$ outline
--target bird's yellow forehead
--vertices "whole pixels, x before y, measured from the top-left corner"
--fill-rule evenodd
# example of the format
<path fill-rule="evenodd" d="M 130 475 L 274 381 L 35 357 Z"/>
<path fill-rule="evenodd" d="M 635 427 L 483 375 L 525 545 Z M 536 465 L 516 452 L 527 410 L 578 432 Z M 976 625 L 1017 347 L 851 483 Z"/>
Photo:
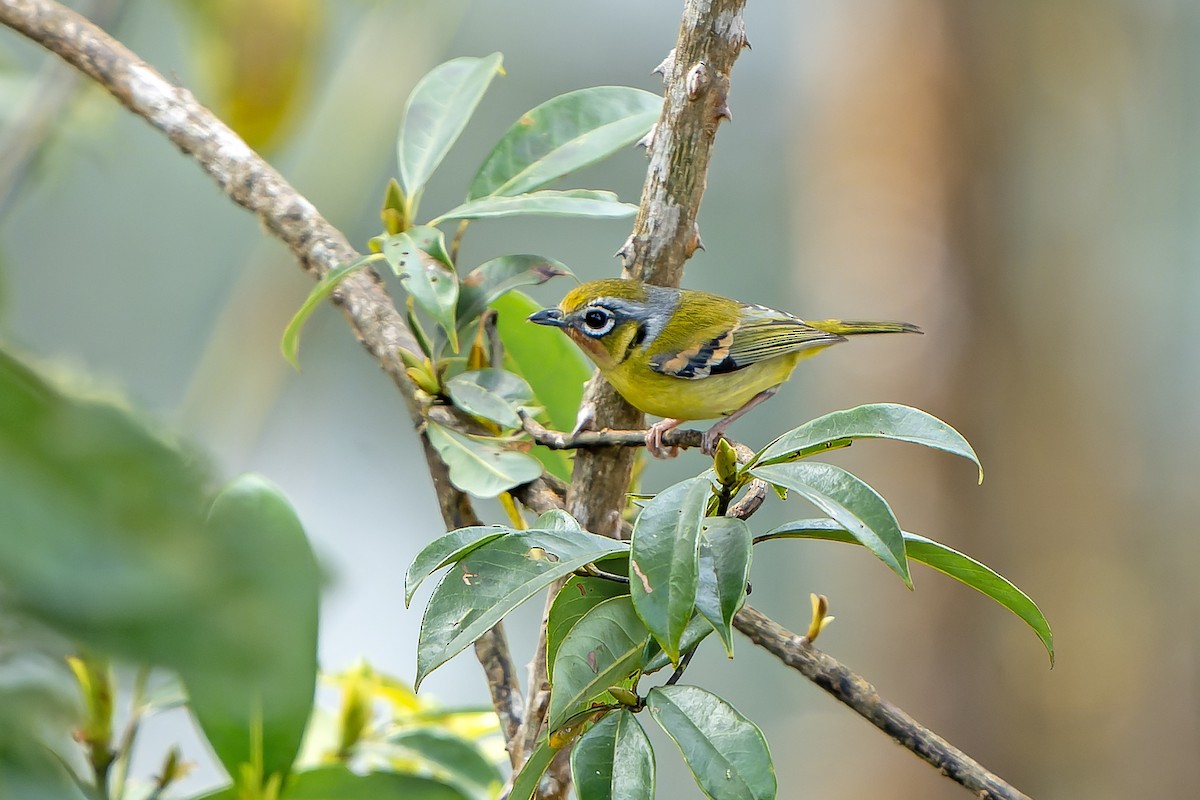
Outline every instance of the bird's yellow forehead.
<path fill-rule="evenodd" d="M 588 282 L 580 285 L 567 294 L 559 304 L 559 308 L 565 313 L 571 313 L 585 306 L 590 302 L 602 297 L 606 297 L 627 300 L 646 301 L 646 294 L 643 285 L 636 281 L 620 279 L 602 279 Z"/>

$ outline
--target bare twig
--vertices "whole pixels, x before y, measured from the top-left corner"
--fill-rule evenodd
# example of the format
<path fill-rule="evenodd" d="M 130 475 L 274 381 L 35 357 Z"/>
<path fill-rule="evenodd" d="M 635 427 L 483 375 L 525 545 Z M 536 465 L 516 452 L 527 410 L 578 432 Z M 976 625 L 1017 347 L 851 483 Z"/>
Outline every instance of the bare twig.
<path fill-rule="evenodd" d="M 984 800 L 1030 800 L 1026 796 L 888 701 L 883 699 L 869 682 L 845 667 L 832 657 L 812 647 L 806 638 L 793 633 L 751 607 L 746 605 L 734 618 L 734 626 L 750 639 L 824 689 L 905 747 Z"/>
<path fill-rule="evenodd" d="M 47 48 L 104 87 L 126 107 L 164 133 L 181 151 L 192 157 L 232 200 L 257 215 L 267 231 L 289 247 L 304 269 L 316 277 L 359 256 L 340 232 L 326 221 L 313 205 L 187 91 L 170 83 L 128 49 L 80 15 L 51 0 L 5 0 L 0 3 L 0 22 Z M 333 294 L 354 333 L 398 387 L 414 425 L 421 429 L 422 410 L 398 354 L 400 347 L 416 352 L 418 348 L 403 318 L 373 272 L 365 269 L 349 276 Z M 519 690 L 499 625 L 476 646 L 477 656 L 488 660 L 483 664 L 496 709 L 506 731 L 514 732 L 522 710 Z M 423 438 L 426 459 L 446 525 L 453 529 L 477 519 L 467 497 L 450 485 L 444 464 Z"/>

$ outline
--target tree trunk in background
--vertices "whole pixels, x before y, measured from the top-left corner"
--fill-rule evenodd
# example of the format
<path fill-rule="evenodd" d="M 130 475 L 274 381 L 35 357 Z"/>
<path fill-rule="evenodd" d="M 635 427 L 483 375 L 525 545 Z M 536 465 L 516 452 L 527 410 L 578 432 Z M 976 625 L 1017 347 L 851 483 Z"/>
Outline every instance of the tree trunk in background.
<path fill-rule="evenodd" d="M 796 228 L 804 313 L 912 319 L 930 334 L 922 341 L 852 343 L 809 369 L 823 409 L 885 399 L 916 404 L 957 426 L 979 450 L 989 478 L 977 489 L 962 463 L 900 447 L 857 446 L 844 460 L 892 501 L 902 525 L 964 550 L 1013 580 L 1039 603 L 1057 632 L 1058 666 L 1051 672 L 1025 625 L 985 599 L 922 567 L 915 567 L 916 593 L 900 591 L 878 571 L 848 560 L 826 587 L 839 620 L 821 644 L 875 681 L 880 691 L 1034 797 L 1191 796 L 1197 776 L 1196 580 L 1195 347 L 1181 352 L 1174 338 L 1196 334 L 1196 226 L 1200 201 L 1198 12 L 1184 4 L 1044 0 L 1038 3 L 963 3 L 959 0 L 907 0 L 893 4 L 841 5 L 807 35 L 805 118 L 793 174 L 804 197 Z M 833 726 L 810 773 L 812 796 L 850 799 L 884 792 L 889 798 L 959 798 L 962 791 L 871 744 L 864 729 Z"/>

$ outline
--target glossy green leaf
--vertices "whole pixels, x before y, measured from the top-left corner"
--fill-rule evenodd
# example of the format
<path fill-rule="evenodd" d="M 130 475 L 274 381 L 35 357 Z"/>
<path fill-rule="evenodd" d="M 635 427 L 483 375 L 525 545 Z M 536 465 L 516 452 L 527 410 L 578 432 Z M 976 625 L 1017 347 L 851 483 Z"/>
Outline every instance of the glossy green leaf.
<path fill-rule="evenodd" d="M 983 480 L 983 469 L 974 450 L 961 434 L 941 420 L 919 409 L 897 404 L 882 403 L 859 406 L 851 409 L 833 412 L 806 423 L 780 437 L 762 451 L 757 460 L 757 464 L 768 464 L 799 459 L 857 439 L 880 438 L 914 443 L 960 456 L 974 462 L 979 469 L 979 481 Z"/>
<path fill-rule="evenodd" d="M 752 532 L 743 520 L 730 517 L 705 518 L 700 541 L 696 610 L 709 621 L 720 635 L 729 658 L 733 658 L 732 629 L 732 618 L 744 603 L 751 558 Z"/>
<path fill-rule="evenodd" d="M 557 753 L 558 749 L 551 746 L 544 733 L 538 740 L 533 751 L 529 756 L 526 762 L 514 778 L 511 790 L 506 800 L 532 800 L 543 775 Z"/>
<path fill-rule="evenodd" d="M 431 223 L 436 224 L 446 220 L 496 218 L 525 215 L 564 217 L 615 218 L 629 217 L 636 213 L 638 206 L 619 201 L 617 195 L 608 191 L 578 189 L 565 191 L 543 190 L 512 196 L 490 196 L 468 201 L 443 214 Z"/>
<path fill-rule="evenodd" d="M 490 441 L 467 436 L 430 421 L 426 423 L 426 433 L 430 442 L 449 469 L 451 483 L 460 490 L 481 498 L 494 497 L 500 493 L 538 478 L 543 468 L 537 459 L 525 453 L 500 448 Z"/>
<path fill-rule="evenodd" d="M 434 669 L 469 645 L 532 595 L 588 563 L 626 550 L 627 544 L 582 531 L 534 530 L 511 533 L 475 549 L 459 561 L 447 573 L 434 591 L 422 620 L 418 649 L 417 685 Z"/>
<path fill-rule="evenodd" d="M 534 528 L 541 530 L 558 531 L 562 532 L 583 531 L 582 527 L 576 519 L 563 509 L 551 509 L 538 516 Z"/>
<path fill-rule="evenodd" d="M 688 623 L 680 640 L 680 652 L 685 653 L 697 646 L 705 639 L 715 631 L 714 626 L 704 617 L 697 612 Z M 644 653 L 642 670 L 644 674 L 649 674 L 671 665 L 671 661 L 656 640 L 652 639 L 648 642 Z"/>
<path fill-rule="evenodd" d="M 440 781 L 420 776 L 381 771 L 358 774 L 341 765 L 321 767 L 297 773 L 283 795 L 288 800 L 473 800 L 458 788 Z"/>
<path fill-rule="evenodd" d="M 601 602 L 589 611 L 569 630 L 556 654 L 548 720 L 550 730 L 558 728 L 571 714 L 582 709 L 587 703 L 607 691 L 608 687 L 617 685 L 638 670 L 649 634 L 636 613 L 628 596 L 620 596 Z"/>
<path fill-rule="evenodd" d="M 581 403 L 584 385 L 594 371 L 591 363 L 566 335 L 527 322 L 528 316 L 543 307 L 521 291 L 510 291 L 490 304 L 498 312 L 497 329 L 506 349 L 504 367 L 523 377 L 533 389 L 537 401 L 545 410 L 545 421 L 557 430 L 568 431 L 572 429 Z M 565 480 L 570 480 L 570 459 L 565 453 L 535 446 L 533 452 L 550 472 Z"/>
<path fill-rule="evenodd" d="M 430 543 L 417 554 L 405 575 L 405 603 L 407 608 L 417 589 L 426 578 L 435 571 L 460 559 L 475 549 L 499 537 L 512 533 L 514 529 L 492 525 L 493 526 L 469 526 L 449 532 Z"/>
<path fill-rule="evenodd" d="M 209 538 L 241 544 L 240 563 L 235 569 L 243 572 L 244 591 L 225 596 L 248 631 L 263 638 L 264 659 L 260 664 L 248 666 L 237 682 L 230 682 L 227 675 L 185 665 L 178 671 L 188 691 L 190 708 L 228 774 L 241 778 L 246 764 L 262 764 L 261 782 L 264 786 L 274 775 L 286 777 L 298 752 L 312 706 L 316 682 L 318 610 L 320 577 L 316 559 L 297 515 L 281 492 L 259 476 L 245 475 L 230 483 L 213 501 L 206 527 Z"/>
<path fill-rule="evenodd" d="M 442 329 L 449 338 L 452 349 L 458 351 L 456 316 L 459 290 L 457 276 L 436 254 L 443 240 L 439 231 L 432 243 L 424 241 L 422 229 L 411 230 L 386 237 L 382 245 L 382 254 L 395 273 L 400 276 L 403 286 L 419 307 L 427 313 Z"/>
<path fill-rule="evenodd" d="M 522 377 L 504 369 L 498 368 L 483 368 L 464 373 L 459 377 L 470 376 L 470 380 L 494 394 L 514 405 L 520 406 L 533 402 L 535 398 L 531 387 Z"/>
<path fill-rule="evenodd" d="M 635 522 L 630 544 L 630 586 L 633 605 L 646 626 L 673 662 L 678 662 L 680 640 L 695 607 L 698 573 L 697 555 L 702 521 L 712 485 L 705 477 L 697 477 L 678 483 L 660 493 L 645 506 Z"/>
<path fill-rule="evenodd" d="M 640 139 L 658 119 L 663 103 L 661 96 L 630 87 L 603 86 L 582 89 L 558 96 L 527 112 L 508 130 L 485 160 L 471 185 L 468 200 L 489 195 L 514 195 L 536 190 L 563 176 L 597 162 Z"/>
<path fill-rule="evenodd" d="M 488 797 L 490 787 L 499 785 L 503 778 L 498 769 L 481 752 L 478 746 L 447 731 L 427 727 L 402 731 L 387 737 L 389 744 L 402 748 L 446 773 L 449 782 L 462 786 L 470 797 Z"/>
<path fill-rule="evenodd" d="M 504 428 L 512 429 L 521 427 L 521 421 L 516 408 L 510 401 L 484 385 L 479 375 L 475 372 L 465 372 L 445 382 L 445 389 L 455 406 L 474 416 L 494 422 Z M 523 383 L 522 379 L 514 375 L 513 378 Z"/>
<path fill-rule="evenodd" d="M 608 714 L 583 735 L 574 747 L 571 757 L 572 774 L 579 800 L 653 800 L 655 793 L 655 762 L 652 747 L 646 734 L 632 712 L 622 709 Z"/>
<path fill-rule="evenodd" d="M 653 718 L 676 743 L 702 791 L 713 800 L 772 800 L 776 797 L 777 785 L 772 759 L 760 729 L 720 698 L 698 687 L 676 685 L 651 689 L 646 698 L 647 706 Z"/>
<path fill-rule="evenodd" d="M 408 200 L 408 219 L 414 219 L 419 198 L 429 178 L 461 134 L 493 78 L 501 71 L 502 54 L 495 53 L 483 58 L 466 57 L 453 59 L 434 68 L 417 83 L 407 101 L 397 143 L 400 182 Z"/>
<path fill-rule="evenodd" d="M 628 586 L 607 579 L 585 576 L 572 576 L 554 598 L 547 617 L 546 638 L 546 660 L 549 670 L 549 678 L 553 682 L 556 656 L 563 639 L 575 624 L 590 610 L 606 600 L 628 595 Z"/>
<path fill-rule="evenodd" d="M 487 309 L 488 305 L 506 293 L 518 287 L 540 285 L 554 277 L 574 275 L 565 265 L 558 261 L 540 256 L 523 254 L 504 256 L 490 260 L 472 271 L 461 280 L 457 314 L 460 326 L 469 324 Z"/>
<path fill-rule="evenodd" d="M 882 497 L 863 481 L 847 471 L 832 465 L 816 462 L 791 462 L 753 467 L 751 474 L 800 495 L 844 527 L 890 568 L 911 588 L 912 584 L 906 558 L 903 536 L 893 513 Z"/>
<path fill-rule="evenodd" d="M 908 558 L 933 568 L 975 589 L 1014 613 L 1034 631 L 1048 652 L 1052 667 L 1054 662 L 1053 634 L 1047 620 L 1034 601 L 1011 582 L 985 565 L 948 546 L 913 533 L 903 532 L 904 540 Z M 804 538 L 860 544 L 850 533 L 831 519 L 805 519 L 784 524 L 759 537 L 755 541 L 788 538 Z"/>
<path fill-rule="evenodd" d="M 372 262 L 380 259 L 379 255 L 373 254 L 361 257 L 348 264 L 341 265 L 327 272 L 312 289 L 304 302 L 285 328 L 281 341 L 281 351 L 286 360 L 299 370 L 298 355 L 300 334 L 305 323 L 319 305 L 332 294 L 335 289 L 352 273 L 367 266 Z"/>

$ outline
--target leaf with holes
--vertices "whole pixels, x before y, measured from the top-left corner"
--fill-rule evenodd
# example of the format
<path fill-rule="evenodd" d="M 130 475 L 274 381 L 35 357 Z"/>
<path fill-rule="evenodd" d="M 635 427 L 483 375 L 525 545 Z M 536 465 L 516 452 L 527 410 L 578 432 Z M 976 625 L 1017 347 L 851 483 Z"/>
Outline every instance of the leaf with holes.
<path fill-rule="evenodd" d="M 447 533 L 430 543 L 417 554 L 405 575 L 405 603 L 407 607 L 417 589 L 426 578 L 437 570 L 459 560 L 475 549 L 494 539 L 512 533 L 513 529 L 494 525 L 488 526 L 481 526 L 463 527 Z"/>
<path fill-rule="evenodd" d="M 434 669 L 469 645 L 507 615 L 511 610 L 542 589 L 586 564 L 626 550 L 625 543 L 581 531 L 559 530 L 529 530 L 504 536 L 475 549 L 461 560 L 447 573 L 434 591 L 422 620 L 418 646 L 417 685 Z"/>
<path fill-rule="evenodd" d="M 460 326 L 469 324 L 487 309 L 488 305 L 508 292 L 520 287 L 541 285 L 552 278 L 562 276 L 574 276 L 562 262 L 540 256 L 523 254 L 504 256 L 490 260 L 473 270 L 461 280 L 457 314 Z"/>
<path fill-rule="evenodd" d="M 422 242 L 423 230 L 415 229 L 386 237 L 382 245 L 382 254 L 414 301 L 445 331 L 454 352 L 458 352 L 456 313 L 459 290 L 457 276 L 436 254 L 443 241 L 440 233 L 430 242 Z"/>

